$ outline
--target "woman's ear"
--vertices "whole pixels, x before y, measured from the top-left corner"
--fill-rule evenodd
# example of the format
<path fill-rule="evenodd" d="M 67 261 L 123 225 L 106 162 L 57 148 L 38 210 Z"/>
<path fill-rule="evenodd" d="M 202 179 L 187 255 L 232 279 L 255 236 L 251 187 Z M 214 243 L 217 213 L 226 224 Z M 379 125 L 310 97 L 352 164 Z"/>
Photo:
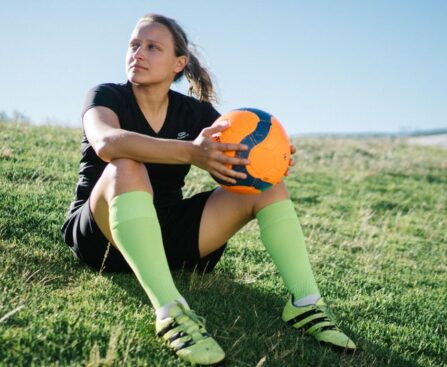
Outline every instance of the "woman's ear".
<path fill-rule="evenodd" d="M 174 72 L 176 73 L 180 73 L 186 66 L 188 62 L 188 57 L 186 56 L 178 56 L 176 62 Z"/>

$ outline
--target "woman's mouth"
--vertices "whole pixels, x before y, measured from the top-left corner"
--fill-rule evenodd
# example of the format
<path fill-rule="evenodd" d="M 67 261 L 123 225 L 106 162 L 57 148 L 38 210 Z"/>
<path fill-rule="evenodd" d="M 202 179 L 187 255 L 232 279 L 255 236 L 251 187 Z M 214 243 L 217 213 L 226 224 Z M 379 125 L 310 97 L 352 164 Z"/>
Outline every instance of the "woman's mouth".
<path fill-rule="evenodd" d="M 148 70 L 148 68 L 137 64 L 135 64 L 131 66 L 130 69 L 139 70 Z"/>

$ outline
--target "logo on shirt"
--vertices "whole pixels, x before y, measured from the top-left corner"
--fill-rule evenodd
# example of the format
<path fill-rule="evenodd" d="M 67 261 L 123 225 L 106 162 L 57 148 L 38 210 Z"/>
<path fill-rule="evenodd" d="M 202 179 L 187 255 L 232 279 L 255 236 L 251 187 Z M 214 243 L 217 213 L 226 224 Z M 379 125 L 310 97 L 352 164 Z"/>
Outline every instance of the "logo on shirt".
<path fill-rule="evenodd" d="M 190 135 L 187 132 L 183 131 L 181 133 L 180 131 L 177 135 L 177 139 L 184 139 L 188 137 Z"/>

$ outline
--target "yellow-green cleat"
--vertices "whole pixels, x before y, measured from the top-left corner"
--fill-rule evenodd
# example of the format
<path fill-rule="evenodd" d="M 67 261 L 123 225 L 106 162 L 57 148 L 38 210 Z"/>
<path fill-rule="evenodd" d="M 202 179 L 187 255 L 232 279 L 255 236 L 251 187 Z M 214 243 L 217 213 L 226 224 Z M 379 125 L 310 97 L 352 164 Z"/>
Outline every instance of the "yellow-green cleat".
<path fill-rule="evenodd" d="M 295 306 L 291 297 L 284 308 L 282 315 L 282 319 L 294 328 L 301 329 L 304 333 L 312 336 L 321 343 L 328 344 L 335 349 L 347 352 L 354 352 L 357 348 L 354 342 L 336 326 L 333 316 L 322 298 L 320 298 L 316 304 L 300 307 Z"/>
<path fill-rule="evenodd" d="M 204 365 L 216 365 L 225 359 L 225 353 L 215 340 L 206 332 L 204 319 L 198 316 L 191 310 L 177 301 L 169 310 L 169 317 L 162 320 L 156 320 L 156 334 L 163 339 L 178 357 L 193 364 Z"/>

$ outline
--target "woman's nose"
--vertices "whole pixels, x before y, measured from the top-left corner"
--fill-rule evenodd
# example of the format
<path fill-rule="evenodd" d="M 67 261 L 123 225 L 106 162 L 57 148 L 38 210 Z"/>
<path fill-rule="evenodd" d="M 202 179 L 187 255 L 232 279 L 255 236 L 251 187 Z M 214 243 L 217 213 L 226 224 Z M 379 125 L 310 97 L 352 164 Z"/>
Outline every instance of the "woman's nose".
<path fill-rule="evenodd" d="M 134 55 L 135 59 L 142 60 L 143 58 L 143 52 L 142 47 L 140 47 L 135 51 Z"/>

